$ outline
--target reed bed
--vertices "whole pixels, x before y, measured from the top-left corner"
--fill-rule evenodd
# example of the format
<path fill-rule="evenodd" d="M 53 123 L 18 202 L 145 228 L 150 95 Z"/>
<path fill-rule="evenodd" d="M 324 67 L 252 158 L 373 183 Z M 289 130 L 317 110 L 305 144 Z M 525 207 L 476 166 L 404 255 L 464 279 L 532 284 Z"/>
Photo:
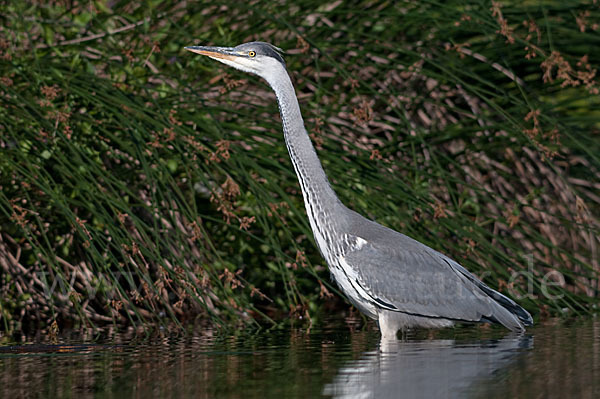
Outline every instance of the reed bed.
<path fill-rule="evenodd" d="M 185 52 L 183 46 L 196 44 L 233 45 L 252 40 L 269 41 L 287 51 L 286 59 L 313 142 L 338 195 L 351 208 L 448 254 L 495 288 L 514 297 L 538 318 L 553 315 L 586 315 L 597 311 L 599 288 L 600 125 L 598 63 L 600 9 L 597 2 L 421 1 L 417 2 L 337 1 L 326 4 L 310 0 L 298 2 L 145 2 L 3 2 L 0 19 L 0 331 L 48 328 L 161 325 L 180 328 L 197 317 L 224 328 L 297 320 L 317 322 L 323 313 L 350 309 L 339 295 L 313 242 L 300 193 L 283 141 L 275 98 L 264 82 Z"/>

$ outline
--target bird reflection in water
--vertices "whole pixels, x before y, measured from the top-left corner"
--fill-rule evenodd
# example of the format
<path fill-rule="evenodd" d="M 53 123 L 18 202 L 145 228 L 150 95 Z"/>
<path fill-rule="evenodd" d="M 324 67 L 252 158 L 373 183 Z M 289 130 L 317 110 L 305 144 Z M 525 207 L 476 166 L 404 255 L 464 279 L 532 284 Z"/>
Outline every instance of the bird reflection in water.
<path fill-rule="evenodd" d="M 376 350 L 364 352 L 360 358 L 349 363 L 341 368 L 333 381 L 324 387 L 323 394 L 338 398 L 462 398 L 485 391 L 486 382 L 499 376 L 500 371 L 508 368 L 533 347 L 533 336 L 509 334 L 501 339 L 472 341 L 464 340 L 426 340 L 422 341 L 400 340 L 382 340 Z"/>

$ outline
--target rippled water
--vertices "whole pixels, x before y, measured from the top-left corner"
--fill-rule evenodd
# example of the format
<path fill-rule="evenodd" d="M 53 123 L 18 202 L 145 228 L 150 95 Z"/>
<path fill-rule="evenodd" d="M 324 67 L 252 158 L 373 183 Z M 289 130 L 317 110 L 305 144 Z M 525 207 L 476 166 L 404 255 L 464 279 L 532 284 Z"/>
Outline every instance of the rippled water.
<path fill-rule="evenodd" d="M 74 397 L 98 396 L 103 397 L 286 398 L 338 397 L 343 398 L 426 398 L 483 397 L 600 398 L 600 321 L 589 320 L 566 325 L 556 322 L 536 326 L 524 336 L 507 334 L 501 329 L 463 328 L 433 332 L 423 331 L 408 335 L 398 342 L 381 345 L 375 328 L 357 329 L 357 324 L 340 321 L 327 322 L 321 329 L 284 329 L 232 336 L 215 336 L 214 332 L 199 328 L 184 337 L 135 337 L 127 335 L 114 335 L 109 339 L 90 341 L 91 337 L 63 336 L 58 343 L 8 343 L 0 346 L 0 398 L 14 398 L 31 396 Z"/>

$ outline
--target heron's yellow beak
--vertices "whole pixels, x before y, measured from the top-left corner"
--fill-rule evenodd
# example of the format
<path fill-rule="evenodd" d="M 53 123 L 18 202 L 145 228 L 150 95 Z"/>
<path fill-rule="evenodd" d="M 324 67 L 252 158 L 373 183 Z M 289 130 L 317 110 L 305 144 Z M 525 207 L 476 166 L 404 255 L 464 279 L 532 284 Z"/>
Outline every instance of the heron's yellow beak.
<path fill-rule="evenodd" d="M 229 60 L 234 61 L 237 55 L 234 51 L 233 48 L 221 47 L 194 46 L 189 46 L 184 48 L 191 52 L 214 58 L 226 59 Z"/>

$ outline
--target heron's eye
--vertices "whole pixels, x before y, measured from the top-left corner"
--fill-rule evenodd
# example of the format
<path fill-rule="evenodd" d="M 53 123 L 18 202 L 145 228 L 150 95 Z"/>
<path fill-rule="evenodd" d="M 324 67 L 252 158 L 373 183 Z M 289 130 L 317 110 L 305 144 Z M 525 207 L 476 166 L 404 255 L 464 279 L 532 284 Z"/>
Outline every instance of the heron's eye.
<path fill-rule="evenodd" d="M 249 57 L 255 57 L 256 53 L 255 51 L 249 51 L 248 54 Z"/>

